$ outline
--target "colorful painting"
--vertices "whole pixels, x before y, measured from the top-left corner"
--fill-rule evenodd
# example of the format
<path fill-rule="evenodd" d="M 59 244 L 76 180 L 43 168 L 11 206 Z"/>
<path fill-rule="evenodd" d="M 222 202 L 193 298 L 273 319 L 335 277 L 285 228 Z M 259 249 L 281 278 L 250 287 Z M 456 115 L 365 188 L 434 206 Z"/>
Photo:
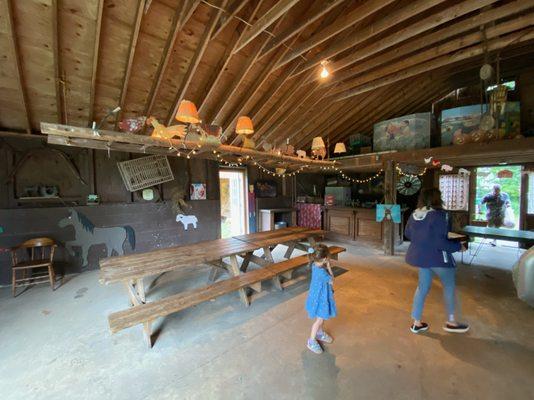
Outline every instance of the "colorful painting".
<path fill-rule="evenodd" d="M 441 116 L 441 145 L 462 144 L 472 142 L 484 141 L 490 139 L 505 139 L 512 138 L 520 134 L 520 102 L 507 102 L 504 108 L 500 113 L 496 123 L 498 129 L 496 137 L 490 137 L 487 132 L 481 130 L 480 125 L 481 115 L 488 111 L 487 104 L 481 105 L 472 105 L 443 110 Z"/>
<path fill-rule="evenodd" d="M 396 204 L 377 204 L 376 213 L 376 221 L 381 222 L 385 220 L 389 220 L 395 223 L 401 223 L 401 214 L 400 205 Z"/>
<path fill-rule="evenodd" d="M 190 199 L 193 200 L 206 200 L 206 184 L 202 183 L 194 183 L 190 185 Z"/>
<path fill-rule="evenodd" d="M 380 122 L 374 125 L 373 144 L 373 148 L 375 152 L 394 150 L 407 150 L 430 147 L 431 123 L 431 113 L 417 113 Z"/>
<path fill-rule="evenodd" d="M 275 181 L 265 180 L 258 180 L 255 184 L 255 189 L 256 197 L 259 198 L 272 198 L 277 196 L 277 188 L 276 183 Z"/>

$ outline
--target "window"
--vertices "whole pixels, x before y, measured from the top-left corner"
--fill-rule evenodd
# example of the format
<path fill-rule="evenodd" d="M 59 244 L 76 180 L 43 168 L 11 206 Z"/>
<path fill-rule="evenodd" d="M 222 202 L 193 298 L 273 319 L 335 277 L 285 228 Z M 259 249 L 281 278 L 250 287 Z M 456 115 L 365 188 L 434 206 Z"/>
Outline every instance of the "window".
<path fill-rule="evenodd" d="M 527 204 L 527 213 L 530 214 L 534 214 L 534 171 L 528 171 L 528 183 Z"/>
<path fill-rule="evenodd" d="M 444 203 L 444 207 L 446 210 L 457 211 L 468 211 L 468 205 L 469 181 L 469 176 L 465 175 L 454 175 L 441 175 L 439 179 L 439 188 L 442 194 L 442 198 Z"/>

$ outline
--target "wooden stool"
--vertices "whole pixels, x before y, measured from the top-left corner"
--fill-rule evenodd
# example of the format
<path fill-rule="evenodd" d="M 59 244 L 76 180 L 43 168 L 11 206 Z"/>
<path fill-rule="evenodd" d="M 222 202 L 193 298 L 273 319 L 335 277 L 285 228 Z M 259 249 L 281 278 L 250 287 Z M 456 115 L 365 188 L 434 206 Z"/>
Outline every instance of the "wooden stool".
<path fill-rule="evenodd" d="M 11 248 L 12 258 L 12 286 L 13 296 L 16 297 L 16 286 L 25 286 L 42 283 L 49 282 L 53 291 L 55 288 L 55 274 L 53 266 L 53 258 L 55 249 L 57 246 L 53 240 L 49 238 L 37 238 L 31 239 L 16 247 Z M 30 260 L 19 260 L 18 253 L 22 250 L 26 250 L 27 256 Z M 47 268 L 47 273 L 42 272 L 37 275 L 33 276 L 33 269 L 42 269 Z M 22 278 L 17 278 L 17 271 L 22 271 Z M 28 270 L 31 275 L 27 276 Z"/>

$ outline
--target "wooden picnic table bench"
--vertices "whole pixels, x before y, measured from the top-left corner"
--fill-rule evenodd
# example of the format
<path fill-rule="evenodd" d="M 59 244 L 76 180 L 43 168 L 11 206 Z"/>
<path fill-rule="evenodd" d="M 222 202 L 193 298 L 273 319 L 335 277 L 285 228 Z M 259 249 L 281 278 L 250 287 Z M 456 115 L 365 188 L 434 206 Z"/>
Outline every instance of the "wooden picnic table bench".
<path fill-rule="evenodd" d="M 295 248 L 306 250 L 305 242 L 312 246 L 315 242 L 316 238 L 324 235 L 324 231 L 297 227 L 292 227 L 271 231 L 261 232 L 229 238 L 200 242 L 194 244 L 155 250 L 147 252 L 106 258 L 100 261 L 100 282 L 106 284 L 121 282 L 126 289 L 130 303 L 134 308 L 147 302 L 143 278 L 158 275 L 185 267 L 207 264 L 212 266 L 208 279 L 209 282 L 214 282 L 219 272 L 223 271 L 235 277 L 245 272 L 250 262 L 265 267 L 274 263 L 271 250 L 279 244 L 285 244 L 289 247 L 285 254 L 285 258 L 290 258 L 292 253 Z M 261 291 L 261 280 L 253 282 L 238 289 L 241 300 L 245 305 L 249 305 L 249 298 L 245 290 L 247 286 L 256 291 Z M 281 288 L 280 278 L 276 275 L 271 278 L 276 286 Z M 254 250 L 263 249 L 263 256 L 254 255 Z M 244 258 L 240 266 L 237 256 Z M 145 326 L 145 330 L 150 330 L 150 326 Z M 229 258 L 229 263 L 223 260 Z"/>
<path fill-rule="evenodd" d="M 144 336 L 148 346 L 152 346 L 150 326 L 152 321 L 160 317 L 164 317 L 168 315 L 232 292 L 239 290 L 265 280 L 272 279 L 309 263 L 308 255 L 303 255 L 267 266 L 263 268 L 253 270 L 232 278 L 216 282 L 204 287 L 187 291 L 152 302 L 110 314 L 108 318 L 110 328 L 112 333 L 140 324 L 144 324 Z M 346 249 L 336 246 L 331 246 L 329 250 L 333 259 L 337 259 L 337 255 Z"/>

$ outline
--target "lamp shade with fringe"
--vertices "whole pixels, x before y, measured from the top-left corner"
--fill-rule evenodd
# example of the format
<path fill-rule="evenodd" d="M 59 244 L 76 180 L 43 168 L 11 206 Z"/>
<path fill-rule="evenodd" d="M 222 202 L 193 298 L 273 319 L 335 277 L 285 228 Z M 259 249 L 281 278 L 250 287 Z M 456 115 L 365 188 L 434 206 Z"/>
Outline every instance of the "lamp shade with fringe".
<path fill-rule="evenodd" d="M 240 116 L 237 121 L 236 126 L 236 130 L 235 130 L 237 134 L 249 135 L 255 132 L 254 131 L 252 120 L 249 117 L 245 116 Z"/>
<path fill-rule="evenodd" d="M 200 120 L 197 109 L 194 103 L 190 101 L 186 100 L 182 100 L 179 105 L 179 107 L 175 117 L 176 120 L 180 122 L 198 124 Z"/>
<path fill-rule="evenodd" d="M 314 137 L 312 141 L 312 144 L 311 149 L 313 150 L 317 150 L 323 148 L 325 148 L 325 144 L 323 139 L 321 138 L 323 137 Z"/>
<path fill-rule="evenodd" d="M 334 149 L 334 154 L 338 154 L 347 152 L 345 144 L 342 142 L 337 142 Z"/>

